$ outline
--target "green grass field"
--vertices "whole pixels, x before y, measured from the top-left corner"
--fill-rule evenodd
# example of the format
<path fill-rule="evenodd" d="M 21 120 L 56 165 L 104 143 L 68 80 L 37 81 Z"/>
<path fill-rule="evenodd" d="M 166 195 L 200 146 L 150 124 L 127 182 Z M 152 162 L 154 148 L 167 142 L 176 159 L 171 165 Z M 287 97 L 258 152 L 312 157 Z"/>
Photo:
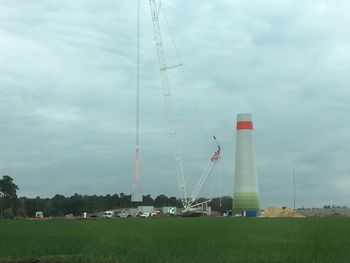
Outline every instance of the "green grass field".
<path fill-rule="evenodd" d="M 39 259 L 43 262 L 328 262 L 350 262 L 350 219 L 317 219 L 299 218 L 295 219 L 261 218 L 153 218 L 151 219 L 76 220 L 54 220 L 44 221 L 0 220 L 0 262 L 29 262 L 33 259 Z"/>

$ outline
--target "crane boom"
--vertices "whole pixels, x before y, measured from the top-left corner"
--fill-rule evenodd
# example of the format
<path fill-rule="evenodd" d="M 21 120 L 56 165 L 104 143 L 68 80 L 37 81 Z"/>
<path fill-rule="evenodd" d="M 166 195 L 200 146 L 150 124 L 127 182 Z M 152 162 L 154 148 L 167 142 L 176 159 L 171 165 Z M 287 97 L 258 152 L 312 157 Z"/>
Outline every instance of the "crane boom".
<path fill-rule="evenodd" d="M 159 17 L 161 2 L 160 0 L 149 0 L 150 4 L 153 27 L 155 39 L 157 53 L 160 70 L 164 100 L 165 100 L 165 105 L 170 137 L 173 145 L 177 179 L 177 181 L 180 193 L 180 198 L 185 212 L 199 205 L 198 204 L 194 204 L 201 189 L 209 176 L 214 169 L 220 157 L 221 147 L 217 144 L 218 149 L 208 162 L 200 177 L 198 182 L 193 191 L 190 198 L 187 197 L 187 192 L 184 175 L 182 161 L 182 156 L 177 135 L 176 120 L 174 115 L 171 97 L 171 93 L 169 84 L 168 73 L 167 71 L 172 68 L 183 65 L 181 64 L 169 67 L 167 64 L 163 46 L 161 31 L 159 21 Z M 216 143 L 216 138 L 214 135 L 214 139 Z"/>
<path fill-rule="evenodd" d="M 205 183 L 207 179 L 214 169 L 220 157 L 221 152 L 221 148 L 218 144 L 218 148 L 217 150 L 210 160 L 208 161 L 207 165 L 203 171 L 196 186 L 195 187 L 188 202 L 188 208 L 191 208 L 193 204 L 196 200 L 200 191 Z"/>
<path fill-rule="evenodd" d="M 187 207 L 187 193 L 183 170 L 182 160 L 182 156 L 177 136 L 176 120 L 174 116 L 171 98 L 171 94 L 170 90 L 167 70 L 170 68 L 167 65 L 164 51 L 163 46 L 162 38 L 159 21 L 160 5 L 161 5 L 160 1 L 154 0 L 150 0 L 151 13 L 153 25 L 156 47 L 160 70 L 163 92 L 165 103 L 169 130 L 169 134 L 174 147 L 174 155 L 178 185 L 180 193 L 180 196 L 183 207 Z"/>

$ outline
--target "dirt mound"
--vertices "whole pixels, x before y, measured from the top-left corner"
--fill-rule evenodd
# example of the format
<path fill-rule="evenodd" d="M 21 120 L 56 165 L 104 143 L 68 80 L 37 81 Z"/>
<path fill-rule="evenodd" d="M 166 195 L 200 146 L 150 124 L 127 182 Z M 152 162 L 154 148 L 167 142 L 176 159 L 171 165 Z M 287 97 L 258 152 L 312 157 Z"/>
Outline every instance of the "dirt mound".
<path fill-rule="evenodd" d="M 277 208 L 269 207 L 263 211 L 261 214 L 262 217 L 305 217 L 304 215 L 290 208 Z"/>

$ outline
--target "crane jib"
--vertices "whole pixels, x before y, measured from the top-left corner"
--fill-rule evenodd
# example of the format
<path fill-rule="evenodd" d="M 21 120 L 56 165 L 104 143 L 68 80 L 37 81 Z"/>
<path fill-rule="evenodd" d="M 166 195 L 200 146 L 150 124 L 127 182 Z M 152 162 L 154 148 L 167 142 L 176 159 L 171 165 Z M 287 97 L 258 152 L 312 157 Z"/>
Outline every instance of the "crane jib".
<path fill-rule="evenodd" d="M 221 147 L 217 144 L 215 136 L 213 136 L 218 148 L 214 155 L 210 158 L 199 179 L 192 193 L 190 198 L 188 198 L 183 169 L 182 160 L 182 156 L 178 139 L 177 134 L 176 120 L 173 109 L 169 82 L 168 77 L 167 70 L 177 67 L 182 66 L 182 64 L 180 64 L 168 67 L 166 60 L 159 21 L 160 0 L 150 0 L 151 16 L 152 16 L 153 28 L 158 59 L 161 76 L 161 80 L 168 124 L 169 134 L 173 147 L 173 153 L 175 162 L 178 187 L 179 187 L 180 197 L 185 212 L 199 204 L 194 204 L 200 191 L 202 188 L 208 177 L 214 169 L 220 157 L 221 151 Z"/>

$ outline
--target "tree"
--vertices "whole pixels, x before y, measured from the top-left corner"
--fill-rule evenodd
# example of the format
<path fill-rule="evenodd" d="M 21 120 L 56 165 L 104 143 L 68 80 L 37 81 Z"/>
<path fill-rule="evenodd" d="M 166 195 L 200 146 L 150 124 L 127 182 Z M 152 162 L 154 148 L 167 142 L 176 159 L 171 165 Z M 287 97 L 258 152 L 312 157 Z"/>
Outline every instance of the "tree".
<path fill-rule="evenodd" d="M 70 214 L 80 215 L 84 212 L 82 211 L 84 203 L 83 198 L 83 196 L 76 193 L 75 193 L 73 197 L 72 195 L 69 199 L 68 208 L 67 212 Z"/>
<path fill-rule="evenodd" d="M 66 214 L 67 208 L 67 199 L 62 195 L 56 194 L 51 200 L 51 202 L 52 212 L 54 216 L 63 216 Z"/>
<path fill-rule="evenodd" d="M 154 206 L 156 207 L 160 207 L 167 206 L 168 204 L 168 197 L 164 195 L 160 195 L 156 197 L 154 201 Z"/>
<path fill-rule="evenodd" d="M 13 182 L 13 180 L 10 176 L 6 175 L 5 174 L 1 180 L 0 178 L 0 213 L 3 217 L 5 209 L 6 211 L 6 216 L 12 217 L 13 216 L 15 212 L 14 207 L 16 203 L 17 199 L 17 190 L 19 189 L 17 185 Z"/>
<path fill-rule="evenodd" d="M 176 197 L 170 197 L 168 200 L 168 205 L 171 206 L 176 207 L 177 205 L 177 201 Z"/>
<path fill-rule="evenodd" d="M 154 201 L 152 197 L 150 196 L 152 195 L 143 195 L 143 200 L 142 205 L 146 206 L 150 206 L 154 205 Z"/>
<path fill-rule="evenodd" d="M 124 193 L 120 193 L 120 195 L 121 207 L 124 208 L 132 206 L 131 199 L 131 195 L 125 195 Z"/>
<path fill-rule="evenodd" d="M 219 197 L 213 198 L 209 205 L 210 207 L 211 205 L 212 210 L 214 210 L 218 211 L 222 213 L 223 212 L 227 212 L 227 211 L 232 209 L 232 204 L 233 200 L 231 196 L 222 196 L 221 198 Z"/>
<path fill-rule="evenodd" d="M 17 204 L 16 211 L 16 215 L 20 217 L 25 217 L 26 215 L 25 198 L 26 197 L 22 197 L 18 199 Z"/>

